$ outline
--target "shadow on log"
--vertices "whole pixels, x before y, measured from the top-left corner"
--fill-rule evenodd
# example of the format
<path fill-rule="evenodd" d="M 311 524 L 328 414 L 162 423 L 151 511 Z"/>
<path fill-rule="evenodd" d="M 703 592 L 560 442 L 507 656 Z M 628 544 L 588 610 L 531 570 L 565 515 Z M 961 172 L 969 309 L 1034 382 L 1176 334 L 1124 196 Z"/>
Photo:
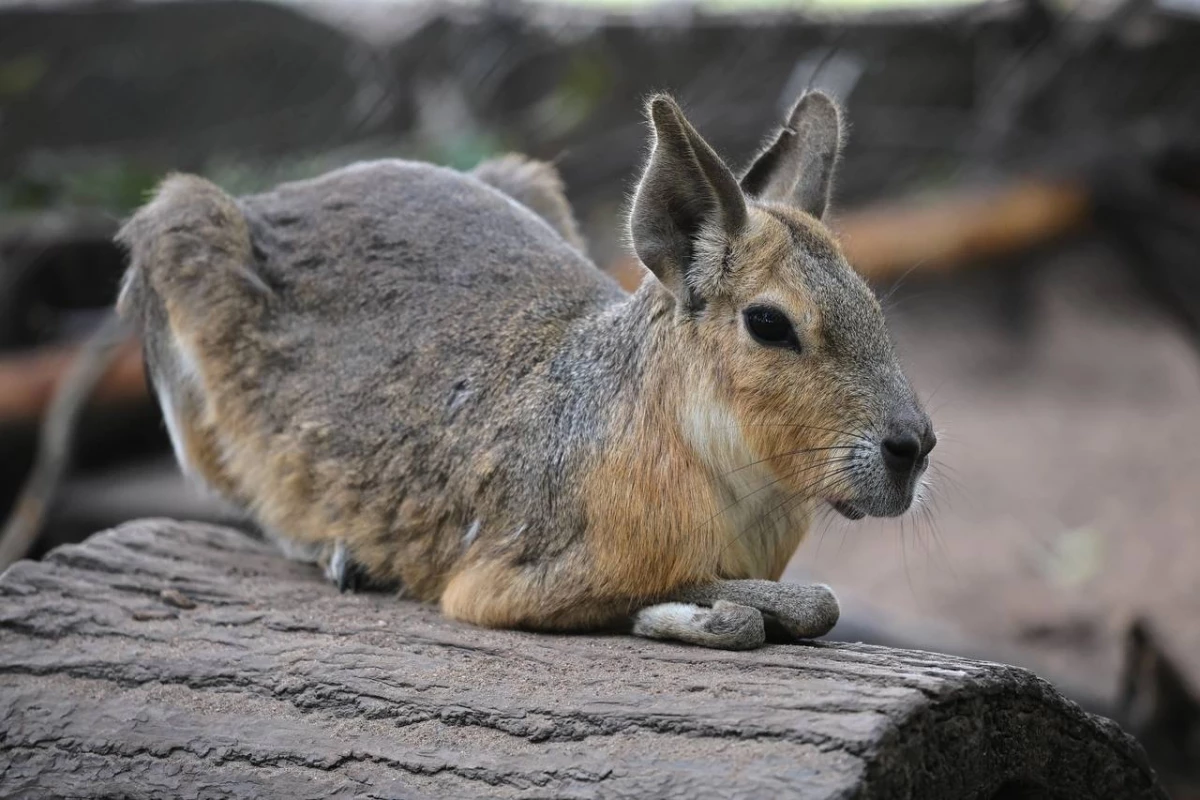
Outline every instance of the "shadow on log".
<path fill-rule="evenodd" d="M 981 798 L 1163 798 L 1138 744 L 1111 722 L 1085 713 L 1036 676 L 1017 668 L 926 653 L 855 645 L 776 646 L 745 653 L 711 651 L 619 636 L 555 636 L 476 629 L 443 620 L 436 610 L 384 594 L 338 595 L 312 568 L 283 560 L 268 546 L 229 529 L 159 520 L 136 522 L 54 551 L 43 562 L 20 561 L 0 577 L 0 797 L 23 797 L 626 797 Z"/>

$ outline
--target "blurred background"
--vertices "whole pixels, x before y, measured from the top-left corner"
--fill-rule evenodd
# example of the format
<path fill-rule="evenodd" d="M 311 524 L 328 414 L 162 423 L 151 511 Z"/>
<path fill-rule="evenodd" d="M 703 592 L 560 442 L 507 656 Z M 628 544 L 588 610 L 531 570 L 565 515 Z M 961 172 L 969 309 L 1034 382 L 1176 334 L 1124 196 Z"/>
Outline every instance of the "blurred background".
<path fill-rule="evenodd" d="M 832 582 L 848 610 L 840 636 L 986 657 L 1032 667 L 1076 699 L 1136 730 L 1179 797 L 1200 797 L 1200 711 L 1192 687 L 1200 685 L 1200 370 L 1200 0 L 872 0 L 425 2 L 414 0 L 45 0 L 0 0 L 0 519 L 7 515 L 31 466 L 39 422 L 77 347 L 112 302 L 124 262 L 110 239 L 118 223 L 170 169 L 201 173 L 238 194 L 367 158 L 398 155 L 468 168 L 487 156 L 516 149 L 558 164 L 596 263 L 633 287 L 642 275 L 622 244 L 622 210 L 646 147 L 641 101 L 653 89 L 675 92 L 701 133 L 733 164 L 743 164 L 800 93 L 813 86 L 839 97 L 851 121 L 832 220 L 851 259 L 883 297 L 902 354 L 940 429 L 931 503 L 905 520 L 856 523 L 823 518 L 790 567 L 790 577 Z M 146 393 L 137 343 L 123 344 L 81 421 L 71 472 L 52 503 L 30 557 L 136 516 L 223 519 L 223 512 L 179 480 L 157 410 Z"/>

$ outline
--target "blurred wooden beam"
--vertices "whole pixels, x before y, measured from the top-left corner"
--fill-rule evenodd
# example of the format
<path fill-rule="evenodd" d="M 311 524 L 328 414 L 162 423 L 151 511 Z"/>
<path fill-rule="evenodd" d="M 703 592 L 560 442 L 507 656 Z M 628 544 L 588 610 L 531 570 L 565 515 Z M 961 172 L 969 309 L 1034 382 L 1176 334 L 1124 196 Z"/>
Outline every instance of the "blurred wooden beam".
<path fill-rule="evenodd" d="M 0 358 L 0 425 L 35 425 L 48 407 L 56 387 L 63 378 L 79 350 L 79 346 L 54 346 Z M 143 371 L 140 343 L 131 337 L 121 345 L 114 361 L 96 387 L 91 400 L 93 405 L 130 405 L 145 402 L 148 397 Z"/>
<path fill-rule="evenodd" d="M 999 188 L 956 190 L 928 199 L 884 204 L 842 214 L 832 222 L 850 262 L 868 281 L 883 282 L 896 279 L 908 272 L 923 273 L 953 271 L 993 258 L 1022 252 L 1084 228 L 1091 215 L 1090 193 L 1083 184 L 1027 179 Z M 632 256 L 614 263 L 609 270 L 630 291 L 640 284 L 644 269 Z"/>
<path fill-rule="evenodd" d="M 882 205 L 848 213 L 834 223 L 851 264 L 870 281 L 894 279 L 911 269 L 927 272 L 954 270 L 992 258 L 1023 252 L 1082 228 L 1090 216 L 1090 194 L 1083 185 L 1027 180 L 996 189 L 952 192 L 924 202 Z"/>

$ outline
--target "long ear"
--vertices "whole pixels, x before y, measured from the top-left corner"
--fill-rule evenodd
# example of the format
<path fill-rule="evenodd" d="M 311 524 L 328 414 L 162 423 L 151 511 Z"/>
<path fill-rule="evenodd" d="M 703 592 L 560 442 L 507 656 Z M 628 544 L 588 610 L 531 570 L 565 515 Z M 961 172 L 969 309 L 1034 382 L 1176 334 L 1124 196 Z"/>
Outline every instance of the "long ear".
<path fill-rule="evenodd" d="M 824 214 L 829 202 L 834 172 L 842 139 L 842 128 L 839 110 L 831 98 L 822 92 L 810 92 L 803 96 L 790 113 L 786 124 L 769 147 L 758 156 L 741 179 L 741 187 L 745 193 L 762 200 L 792 204 L 819 219 Z"/>
<path fill-rule="evenodd" d="M 654 129 L 654 148 L 635 195 L 630 221 L 633 244 L 638 257 L 678 297 L 693 306 L 704 304 L 696 289 L 702 282 L 699 275 L 688 276 L 695 268 L 696 245 L 703 238 L 710 240 L 717 236 L 732 238 L 742 231 L 748 218 L 745 199 L 732 172 L 688 122 L 675 102 L 667 96 L 660 95 L 651 99 L 648 110 Z"/>

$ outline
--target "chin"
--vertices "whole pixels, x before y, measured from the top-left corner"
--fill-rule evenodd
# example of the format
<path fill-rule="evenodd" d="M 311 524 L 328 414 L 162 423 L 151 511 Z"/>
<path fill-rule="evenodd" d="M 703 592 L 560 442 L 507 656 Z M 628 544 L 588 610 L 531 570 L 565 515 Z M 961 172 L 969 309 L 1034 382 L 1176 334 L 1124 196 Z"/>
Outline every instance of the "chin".
<path fill-rule="evenodd" d="M 859 520 L 866 516 L 866 512 L 862 510 L 854 504 L 848 501 L 834 500 L 830 500 L 829 503 L 837 512 L 847 519 L 852 520 Z"/>
<path fill-rule="evenodd" d="M 901 516 L 911 508 L 913 503 L 913 494 L 909 493 L 906 497 L 898 498 L 874 498 L 863 500 L 828 500 L 829 504 L 841 515 L 847 519 L 854 521 L 860 520 L 866 517 L 892 518 Z"/>
<path fill-rule="evenodd" d="M 921 494 L 925 484 L 924 467 L 906 478 L 871 472 L 861 475 L 857 481 L 852 481 L 846 487 L 848 496 L 828 496 L 824 499 L 834 510 L 847 519 L 855 521 L 868 517 L 883 518 L 893 518 L 901 516 L 911 509 L 917 496 Z"/>

